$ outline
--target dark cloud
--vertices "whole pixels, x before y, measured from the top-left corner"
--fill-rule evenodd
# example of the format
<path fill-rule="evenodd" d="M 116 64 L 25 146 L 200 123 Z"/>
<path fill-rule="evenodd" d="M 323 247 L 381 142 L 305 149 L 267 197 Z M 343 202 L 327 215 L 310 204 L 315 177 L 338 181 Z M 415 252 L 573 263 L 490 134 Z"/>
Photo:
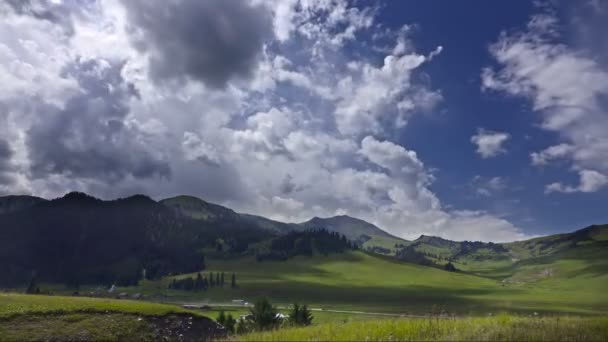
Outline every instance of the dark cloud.
<path fill-rule="evenodd" d="M 292 193 L 296 188 L 296 184 L 293 182 L 293 178 L 290 174 L 286 174 L 285 178 L 282 181 L 280 185 L 280 189 L 281 193 L 285 195 L 288 194 Z"/>
<path fill-rule="evenodd" d="M 137 178 L 147 178 L 157 175 L 166 177 L 170 175 L 169 164 L 153 156 L 140 138 L 141 134 L 137 129 L 126 124 L 125 119 L 129 112 L 128 101 L 132 96 L 138 96 L 133 86 L 124 80 L 121 75 L 122 63 L 111 63 L 101 60 L 76 61 L 64 70 L 64 76 L 73 78 L 78 82 L 80 91 L 68 99 L 63 107 L 40 103 L 37 108 L 37 119 L 27 133 L 27 144 L 31 165 L 31 173 L 36 178 L 44 178 L 50 174 L 62 174 L 70 177 L 102 180 L 107 183 L 114 183 L 130 176 Z"/>
<path fill-rule="evenodd" d="M 172 1 L 124 0 L 131 23 L 130 31 L 138 49 L 149 53 L 151 65 L 150 70 L 152 77 L 157 80 L 189 78 L 201 81 L 212 87 L 223 87 L 231 78 L 248 76 L 256 65 L 265 40 L 272 32 L 272 21 L 270 15 L 263 7 L 250 5 L 246 0 L 190 0 Z"/>
<path fill-rule="evenodd" d="M 73 35 L 74 29 L 72 18 L 73 10 L 80 8 L 69 6 L 64 2 L 60 3 L 54 3 L 48 0 L 0 0 L 0 1 L 5 2 L 17 15 L 27 15 L 32 17 L 59 25 L 64 30 L 67 35 Z"/>
<path fill-rule="evenodd" d="M 0 138 L 0 185 L 12 183 L 13 179 L 8 173 L 11 169 L 11 164 L 10 166 L 11 159 L 13 152 L 8 142 Z"/>

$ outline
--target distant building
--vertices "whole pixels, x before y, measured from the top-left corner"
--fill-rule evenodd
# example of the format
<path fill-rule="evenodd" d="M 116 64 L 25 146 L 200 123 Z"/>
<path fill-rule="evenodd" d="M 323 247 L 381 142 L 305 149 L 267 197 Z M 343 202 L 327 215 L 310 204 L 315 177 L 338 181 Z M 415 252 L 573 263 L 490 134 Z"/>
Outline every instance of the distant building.
<path fill-rule="evenodd" d="M 247 303 L 247 302 L 243 300 L 238 299 L 236 300 L 232 300 L 232 304 L 237 305 L 246 305 Z"/>

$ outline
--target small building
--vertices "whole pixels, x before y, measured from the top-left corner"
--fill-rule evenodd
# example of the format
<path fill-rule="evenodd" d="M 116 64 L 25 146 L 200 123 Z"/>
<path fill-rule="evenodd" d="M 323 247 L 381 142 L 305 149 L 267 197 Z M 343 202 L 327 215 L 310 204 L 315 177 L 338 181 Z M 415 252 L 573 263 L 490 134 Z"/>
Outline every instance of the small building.
<path fill-rule="evenodd" d="M 236 300 L 232 300 L 232 304 L 235 305 L 246 305 L 247 302 L 244 300 L 238 299 L 234 299 Z"/>

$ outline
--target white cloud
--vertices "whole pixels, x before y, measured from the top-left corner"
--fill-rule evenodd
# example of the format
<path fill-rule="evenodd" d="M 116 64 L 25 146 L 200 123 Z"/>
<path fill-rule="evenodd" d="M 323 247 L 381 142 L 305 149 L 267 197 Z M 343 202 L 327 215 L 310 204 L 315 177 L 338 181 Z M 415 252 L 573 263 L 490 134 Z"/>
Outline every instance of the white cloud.
<path fill-rule="evenodd" d="M 568 160 L 571 164 L 571 169 L 579 173 L 581 180 L 579 186 L 566 186 L 559 182 L 547 185 L 547 191 L 573 192 L 578 191 L 591 192 L 598 191 L 604 187 L 605 183 L 601 181 L 608 173 L 608 119 L 605 99 L 608 94 L 608 68 L 593 57 L 594 46 L 587 46 L 577 49 L 556 41 L 561 38 L 559 34 L 558 21 L 551 15 L 544 14 L 533 17 L 528 25 L 527 31 L 511 34 L 503 33 L 497 42 L 490 46 L 490 51 L 500 65 L 500 69 L 485 68 L 482 73 L 482 81 L 484 89 L 496 90 L 528 99 L 532 104 L 532 109 L 540 114 L 542 119 L 541 128 L 558 133 L 561 143 L 531 154 L 533 165 L 546 165 L 549 161 L 560 158 Z M 594 27 L 586 27 L 588 33 Z"/>
<path fill-rule="evenodd" d="M 551 146 L 539 152 L 533 152 L 530 154 L 533 165 L 540 166 L 546 165 L 552 160 L 568 157 L 572 154 L 575 150 L 574 146 L 567 144 L 564 143 L 552 146 Z"/>
<path fill-rule="evenodd" d="M 483 158 L 489 158 L 498 156 L 499 154 L 506 153 L 506 149 L 502 146 L 509 140 L 510 134 L 502 132 L 498 132 L 487 130 L 481 128 L 477 130 L 477 134 L 472 136 L 470 140 L 473 144 L 477 145 L 477 149 L 476 152 Z"/>
<path fill-rule="evenodd" d="M 569 193 L 578 192 L 588 193 L 597 191 L 608 184 L 608 177 L 603 174 L 593 170 L 579 170 L 579 185 L 575 187 L 563 184 L 558 182 L 549 184 L 546 186 L 545 191 L 546 193 L 557 192 Z"/>
<path fill-rule="evenodd" d="M 386 138 L 389 131 L 404 127 L 412 116 L 429 112 L 441 99 L 441 93 L 413 77 L 424 63 L 430 63 L 441 51 L 440 47 L 425 54 L 417 53 L 405 29 L 384 36 L 392 39 L 388 51 L 384 42 L 360 42 L 359 37 L 371 37 L 379 30 L 374 21 L 377 8 L 354 8 L 344 0 L 282 1 L 252 1 L 265 4 L 275 34 L 266 41 L 249 79 L 228 77 L 221 79 L 222 91 L 209 85 L 208 68 L 197 68 L 197 77 L 183 77 L 182 82 L 153 82 L 149 72 L 155 59 L 134 45 L 129 18 L 122 2 L 114 0 L 95 1 L 73 20 L 73 33 L 69 40 L 49 22 L 7 12 L 0 24 L 0 75 L 5 90 L 0 96 L 0 107 L 9 109 L 0 113 L 0 133 L 6 133 L 13 152 L 9 172 L 16 181 L 0 190 L 26 192 L 53 197 L 70 190 L 88 191 L 105 199 L 143 191 L 157 198 L 180 194 L 190 194 L 227 205 L 237 210 L 289 221 L 303 221 L 315 216 L 346 214 L 370 221 L 397 235 L 412 239 L 423 233 L 468 240 L 511 240 L 523 237 L 521 230 L 506 221 L 480 211 L 458 212 L 447 211 L 430 188 L 434 176 L 416 152 Z M 92 149 L 90 142 L 111 141 L 120 145 L 120 154 L 105 147 L 103 156 L 118 154 L 125 157 L 129 172 L 113 174 L 111 187 L 103 178 L 81 177 L 73 170 L 57 169 L 47 173 L 42 167 L 37 178 L 31 176 L 33 149 L 27 142 L 36 131 L 51 135 L 52 130 L 31 130 L 35 124 L 44 126 L 48 118 L 30 110 L 33 99 L 60 107 L 72 96 L 93 107 L 102 103 L 77 87 L 88 78 L 66 77 L 65 69 L 79 57 L 103 65 L 104 61 L 118 70 L 110 88 L 87 83 L 87 88 L 110 95 L 119 90 L 133 90 L 121 100 L 123 115 L 109 118 L 93 117 L 99 129 L 77 137 L 83 157 Z M 137 161 L 144 154 L 171 167 L 163 178 L 139 169 Z M 172 69 L 188 72 L 196 61 L 190 53 L 197 47 L 192 45 L 189 54 L 173 63 L 187 59 L 188 65 L 173 65 Z M 115 87 L 116 79 L 124 80 L 125 89 Z M 118 127 L 124 134 L 116 136 L 110 127 Z M 156 35 L 164 34 L 153 27 L 146 27 Z M 120 160 L 113 160 L 117 169 L 124 168 Z M 82 124 L 80 116 L 73 116 L 74 122 Z M 148 49 L 161 48 L 155 44 L 148 44 Z"/>

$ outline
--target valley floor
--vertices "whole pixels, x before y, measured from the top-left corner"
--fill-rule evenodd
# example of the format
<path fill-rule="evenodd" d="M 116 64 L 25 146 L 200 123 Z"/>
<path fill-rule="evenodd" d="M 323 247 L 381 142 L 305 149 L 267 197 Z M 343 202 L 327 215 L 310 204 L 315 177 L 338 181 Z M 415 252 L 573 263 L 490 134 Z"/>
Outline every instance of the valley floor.
<path fill-rule="evenodd" d="M 201 292 L 167 290 L 171 278 L 153 282 L 146 281 L 136 288 L 125 288 L 120 290 L 144 293 L 161 301 L 207 303 L 228 303 L 235 298 L 253 302 L 257 297 L 268 296 L 274 304 L 286 306 L 294 302 L 305 303 L 314 308 L 403 314 L 408 315 L 428 315 L 438 311 L 458 315 L 475 315 L 505 312 L 518 314 L 549 313 L 556 314 L 603 315 L 608 314 L 608 293 L 602 289 L 608 282 L 608 274 L 604 272 L 577 274 L 588 265 L 579 260 L 561 260 L 554 264 L 526 266 L 514 276 L 522 278 L 533 269 L 550 267 L 554 270 L 551 277 L 509 283 L 460 272 L 451 272 L 397 261 L 393 259 L 357 252 L 329 256 L 297 257 L 285 262 L 257 262 L 253 257 L 247 258 L 208 261 L 208 272 L 223 272 L 237 275 L 238 288 L 216 287 Z M 196 273 L 177 277 L 195 277 Z"/>

